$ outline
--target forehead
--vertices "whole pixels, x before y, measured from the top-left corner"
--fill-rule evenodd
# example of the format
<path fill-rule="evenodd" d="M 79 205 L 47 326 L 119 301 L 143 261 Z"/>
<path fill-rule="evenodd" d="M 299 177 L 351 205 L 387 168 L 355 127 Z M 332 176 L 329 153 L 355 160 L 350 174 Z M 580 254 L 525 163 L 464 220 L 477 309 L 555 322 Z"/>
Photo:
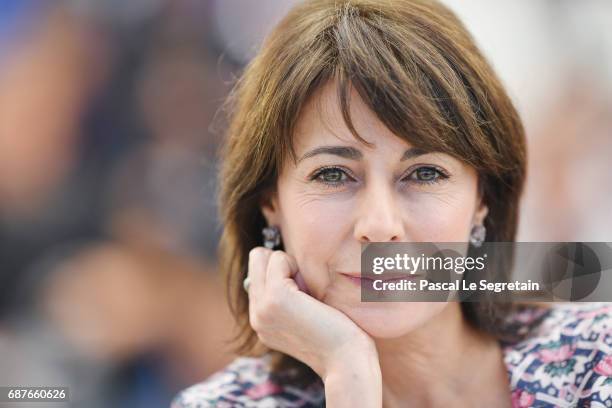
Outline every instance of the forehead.
<path fill-rule="evenodd" d="M 343 116 L 337 89 L 335 82 L 329 81 L 314 92 L 302 109 L 296 124 L 293 137 L 293 142 L 297 156 L 309 148 L 320 145 L 350 145 L 358 148 L 365 153 L 369 150 L 392 152 L 398 152 L 412 146 L 409 142 L 398 137 L 385 126 L 369 108 L 355 89 L 351 87 L 350 92 L 350 116 L 355 129 L 361 137 L 372 145 L 368 146 L 357 139 L 350 130 Z"/>

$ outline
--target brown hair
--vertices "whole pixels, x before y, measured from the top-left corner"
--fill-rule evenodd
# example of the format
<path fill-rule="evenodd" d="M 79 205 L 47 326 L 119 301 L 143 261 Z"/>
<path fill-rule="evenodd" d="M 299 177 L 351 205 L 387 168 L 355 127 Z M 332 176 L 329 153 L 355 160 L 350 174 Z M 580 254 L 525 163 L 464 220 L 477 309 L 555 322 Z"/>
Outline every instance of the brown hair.
<path fill-rule="evenodd" d="M 419 0 L 311 0 L 294 7 L 268 36 L 259 53 L 246 68 L 227 101 L 230 110 L 228 134 L 221 153 L 220 206 L 224 229 L 220 244 L 220 265 L 227 278 L 229 301 L 239 327 L 238 352 L 249 354 L 257 344 L 257 337 L 248 320 L 248 300 L 241 281 L 246 277 L 249 250 L 262 244 L 261 230 L 266 224 L 259 207 L 263 194 L 273 188 L 282 165 L 289 156 L 295 161 L 292 136 L 301 109 L 313 92 L 330 80 L 335 81 L 345 122 L 356 138 L 367 144 L 356 132 L 349 113 L 350 87 L 354 87 L 371 110 L 397 136 L 420 148 L 447 153 L 469 164 L 477 170 L 484 201 L 489 210 L 485 223 L 488 241 L 513 241 L 516 233 L 519 199 L 524 180 L 526 152 L 523 127 L 516 111 L 493 71 L 462 24 L 452 12 L 437 1 Z M 462 303 L 464 313 L 470 324 L 499 337 L 499 321 L 508 310 L 502 303 Z M 305 369 L 300 363 L 285 356 L 284 362 Z"/>

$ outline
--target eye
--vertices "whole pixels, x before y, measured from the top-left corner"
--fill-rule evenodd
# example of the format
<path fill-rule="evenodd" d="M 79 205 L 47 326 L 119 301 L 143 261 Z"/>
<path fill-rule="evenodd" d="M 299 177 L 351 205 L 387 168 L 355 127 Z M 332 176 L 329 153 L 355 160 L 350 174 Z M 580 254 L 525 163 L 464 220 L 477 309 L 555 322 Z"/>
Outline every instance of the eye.
<path fill-rule="evenodd" d="M 325 167 L 317 170 L 313 176 L 311 176 L 311 180 L 312 180 L 331 186 L 340 186 L 352 179 L 349 176 L 346 171 L 341 168 L 337 167 Z"/>
<path fill-rule="evenodd" d="M 430 184 L 438 182 L 444 179 L 448 178 L 448 175 L 442 170 L 434 166 L 421 166 L 411 172 L 408 176 L 409 181 L 422 184 Z"/>

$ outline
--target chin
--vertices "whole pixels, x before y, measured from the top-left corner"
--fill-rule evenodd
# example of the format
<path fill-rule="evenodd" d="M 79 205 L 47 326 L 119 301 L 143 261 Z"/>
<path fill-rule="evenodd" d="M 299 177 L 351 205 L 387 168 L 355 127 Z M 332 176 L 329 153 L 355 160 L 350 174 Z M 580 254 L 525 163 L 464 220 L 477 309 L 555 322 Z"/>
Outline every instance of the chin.
<path fill-rule="evenodd" d="M 342 311 L 373 339 L 386 339 L 397 338 L 408 335 L 435 317 L 446 305 L 445 303 L 393 302 L 373 302 L 371 303 L 363 303 L 358 306 L 348 308 Z"/>

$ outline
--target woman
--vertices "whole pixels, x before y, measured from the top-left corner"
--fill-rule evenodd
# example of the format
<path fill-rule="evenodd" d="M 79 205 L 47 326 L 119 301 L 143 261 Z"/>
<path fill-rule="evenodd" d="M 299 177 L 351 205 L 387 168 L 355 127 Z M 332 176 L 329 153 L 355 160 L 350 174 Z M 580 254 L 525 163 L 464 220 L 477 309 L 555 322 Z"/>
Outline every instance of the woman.
<path fill-rule="evenodd" d="M 360 244 L 370 242 L 452 242 L 513 241 L 516 232 L 519 198 L 525 178 L 525 142 L 521 121 L 495 75 L 458 19 L 440 3 L 422 0 L 310 0 L 296 7 L 280 22 L 246 70 L 234 91 L 231 124 L 222 157 L 221 204 L 225 228 L 221 243 L 221 265 L 228 278 L 230 302 L 240 327 L 239 352 L 255 356 L 239 358 L 222 372 L 178 395 L 173 407 L 244 406 L 313 406 L 348 407 L 463 406 L 603 406 L 611 402 L 612 366 L 609 308 L 598 304 L 577 308 L 503 307 L 492 302 L 466 303 L 361 303 L 360 298 Z"/>

